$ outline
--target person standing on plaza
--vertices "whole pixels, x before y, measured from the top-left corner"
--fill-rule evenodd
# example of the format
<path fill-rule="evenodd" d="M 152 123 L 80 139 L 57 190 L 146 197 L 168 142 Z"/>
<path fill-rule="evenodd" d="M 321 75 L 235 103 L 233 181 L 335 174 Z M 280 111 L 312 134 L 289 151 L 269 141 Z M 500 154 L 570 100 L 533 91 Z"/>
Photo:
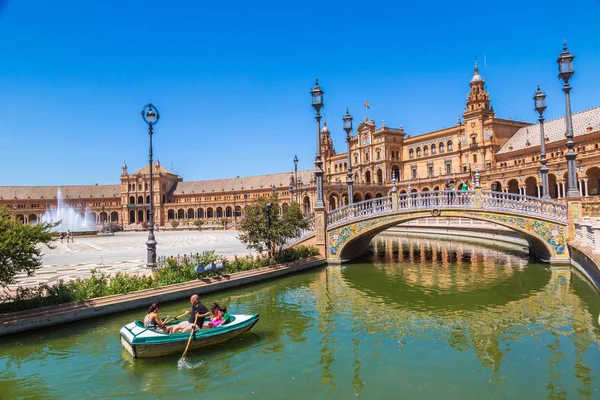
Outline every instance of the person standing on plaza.
<path fill-rule="evenodd" d="M 67 242 L 68 244 L 70 239 L 71 243 L 73 243 L 73 236 L 71 231 L 69 229 L 67 232 Z"/>
<path fill-rule="evenodd" d="M 211 316 L 211 313 L 206 306 L 201 303 L 198 295 L 195 294 L 190 297 L 190 302 L 192 306 L 191 310 L 186 312 L 185 315 L 190 315 L 189 321 L 184 321 L 174 326 L 173 333 L 186 332 L 190 332 L 193 330 L 197 330 L 202 329 L 204 323 L 205 317 Z M 196 316 L 198 317 L 196 321 Z"/>

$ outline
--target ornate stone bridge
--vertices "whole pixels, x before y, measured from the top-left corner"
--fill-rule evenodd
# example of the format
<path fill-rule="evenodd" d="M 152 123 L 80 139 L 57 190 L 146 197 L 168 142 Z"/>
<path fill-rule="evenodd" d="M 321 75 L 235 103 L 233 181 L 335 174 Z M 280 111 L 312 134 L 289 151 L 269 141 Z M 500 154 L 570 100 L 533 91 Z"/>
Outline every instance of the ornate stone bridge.
<path fill-rule="evenodd" d="M 572 222 L 581 220 L 581 204 L 577 202 L 566 204 L 528 196 L 477 189 L 471 191 L 436 191 L 402 194 L 392 192 L 391 196 L 377 198 L 345 206 L 332 211 L 316 210 L 312 228 L 304 232 L 286 245 L 315 244 L 330 263 L 338 263 L 355 258 L 367 252 L 369 244 L 374 236 L 391 227 L 415 219 L 427 217 L 464 217 L 496 223 L 522 233 L 528 242 L 531 253 L 543 260 L 555 263 L 569 263 L 570 259 L 567 241 L 572 233 Z"/>

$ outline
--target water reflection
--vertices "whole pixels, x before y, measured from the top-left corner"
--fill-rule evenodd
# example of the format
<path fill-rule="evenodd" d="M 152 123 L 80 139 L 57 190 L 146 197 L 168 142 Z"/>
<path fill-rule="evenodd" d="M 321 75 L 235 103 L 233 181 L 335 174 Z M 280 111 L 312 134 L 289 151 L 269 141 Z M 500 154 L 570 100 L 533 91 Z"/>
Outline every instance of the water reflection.
<path fill-rule="evenodd" d="M 177 369 L 180 354 L 152 359 L 135 360 L 119 346 L 118 329 L 133 318 L 143 317 L 144 310 L 130 312 L 83 324 L 42 330 L 17 337 L 3 338 L 0 345 L 0 397 L 19 398 L 59 397 L 64 398 L 103 398 L 208 396 L 212 399 L 249 398 L 393 398 L 475 398 L 507 397 L 518 392 L 521 398 L 596 397 L 599 389 L 600 357 L 597 318 L 600 307 L 598 294 L 578 275 L 567 268 L 534 263 L 521 248 L 499 249 L 464 243 L 384 237 L 375 239 L 372 258 L 341 266 L 332 266 L 225 292 L 201 296 L 203 302 L 226 304 L 232 313 L 259 312 L 261 321 L 249 332 L 229 342 L 187 353 L 192 369 Z M 185 301 L 162 305 L 165 315 L 179 314 L 190 306 Z"/>

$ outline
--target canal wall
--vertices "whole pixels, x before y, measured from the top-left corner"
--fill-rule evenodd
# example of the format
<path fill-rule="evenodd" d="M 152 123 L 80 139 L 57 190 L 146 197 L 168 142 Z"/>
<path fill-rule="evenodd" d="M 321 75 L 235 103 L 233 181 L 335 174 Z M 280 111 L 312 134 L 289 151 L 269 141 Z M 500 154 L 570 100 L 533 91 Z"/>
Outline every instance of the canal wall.
<path fill-rule="evenodd" d="M 569 243 L 568 246 L 571 258 L 571 265 L 581 272 L 594 286 L 598 292 L 600 289 L 600 256 L 593 253 L 589 247 L 583 246 L 576 242 L 574 243 Z"/>
<path fill-rule="evenodd" d="M 81 302 L 68 303 L 38 308 L 24 311 L 0 314 L 0 336 L 6 335 L 103 316 L 104 315 L 136 309 L 144 309 L 153 302 L 168 302 L 188 297 L 194 294 L 202 295 L 262 281 L 324 265 L 327 261 L 321 257 L 313 257 L 308 259 L 275 266 L 259 268 L 227 275 L 223 274 L 215 277 L 209 277 L 189 282 L 128 293 L 97 298 Z"/>

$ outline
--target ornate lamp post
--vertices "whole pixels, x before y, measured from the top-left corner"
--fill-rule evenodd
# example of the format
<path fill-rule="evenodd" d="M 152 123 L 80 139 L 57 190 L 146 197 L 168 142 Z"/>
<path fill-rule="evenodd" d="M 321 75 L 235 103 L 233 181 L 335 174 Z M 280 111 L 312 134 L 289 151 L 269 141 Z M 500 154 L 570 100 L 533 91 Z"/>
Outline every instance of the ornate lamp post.
<path fill-rule="evenodd" d="M 568 149 L 565 157 L 567 161 L 567 173 L 568 177 L 567 184 L 567 197 L 576 197 L 580 196 L 577 186 L 576 165 L 576 153 L 574 149 L 575 143 L 573 139 L 574 135 L 571 113 L 570 96 L 571 87 L 568 82 L 574 73 L 574 68 L 573 63 L 575 56 L 567 50 L 566 39 L 562 51 L 557 61 L 559 69 L 558 77 L 564 81 L 563 90 L 565 94 L 566 110 L 566 136 L 567 140 L 566 145 Z"/>
<path fill-rule="evenodd" d="M 237 228 L 237 211 L 236 206 L 237 208 L 236 198 L 236 194 L 234 189 L 233 193 L 233 197 L 234 211 L 233 209 L 234 217 L 234 223 Z"/>
<path fill-rule="evenodd" d="M 542 92 L 538 84 L 537 90 L 533 98 L 534 102 L 534 108 L 539 115 L 540 131 L 540 158 L 541 165 L 540 170 L 542 182 L 542 199 L 549 200 L 551 199 L 549 192 L 548 173 L 549 169 L 546 165 L 547 161 L 546 156 L 544 127 L 544 119 L 543 114 L 546 108 L 546 96 L 544 92 Z"/>
<path fill-rule="evenodd" d="M 297 155 L 295 155 L 294 160 L 294 184 L 295 196 L 296 203 L 300 202 L 299 201 L 298 194 L 298 180 L 297 171 L 298 161 Z"/>
<path fill-rule="evenodd" d="M 148 220 L 148 239 L 146 243 L 147 247 L 147 267 L 152 268 L 156 267 L 156 247 L 157 243 L 154 236 L 153 215 L 153 171 L 152 173 L 153 154 L 152 143 L 153 127 L 159 120 L 160 116 L 158 110 L 151 104 L 146 104 L 141 113 L 144 120 L 148 125 L 148 132 L 150 141 L 149 150 L 149 176 L 150 196 Z"/>
<path fill-rule="evenodd" d="M 271 190 L 272 188 L 272 194 L 275 199 L 277 196 L 277 190 L 275 184 L 272 184 Z"/>
<path fill-rule="evenodd" d="M 270 237 L 271 217 L 271 211 L 272 203 L 267 203 L 266 206 L 267 229 L 267 246 L 269 257 L 271 256 L 271 242 Z"/>
<path fill-rule="evenodd" d="M 353 117 L 349 113 L 347 107 L 346 113 L 343 117 L 343 126 L 346 133 L 346 138 L 348 150 L 347 161 L 348 164 L 346 181 L 348 189 L 348 204 L 353 204 L 353 184 L 354 182 L 352 178 L 351 152 L 351 137 Z"/>
<path fill-rule="evenodd" d="M 312 98 L 312 106 L 316 109 L 317 133 L 316 139 L 317 141 L 315 163 L 316 194 L 315 209 L 324 209 L 323 194 L 323 173 L 322 165 L 323 165 L 321 152 L 320 127 L 320 118 L 321 120 L 320 109 L 324 106 L 323 99 L 323 95 L 324 93 L 319 86 L 317 78 L 315 86 L 311 92 Z"/>

